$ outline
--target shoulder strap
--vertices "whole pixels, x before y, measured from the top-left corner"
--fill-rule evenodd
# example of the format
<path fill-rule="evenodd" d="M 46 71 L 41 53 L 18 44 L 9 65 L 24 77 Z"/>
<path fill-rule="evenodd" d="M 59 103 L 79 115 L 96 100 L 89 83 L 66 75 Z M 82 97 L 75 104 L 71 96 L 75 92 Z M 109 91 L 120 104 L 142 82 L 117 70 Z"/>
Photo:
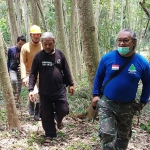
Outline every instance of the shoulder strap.
<path fill-rule="evenodd" d="M 102 91 L 103 91 L 106 85 L 115 77 L 120 73 L 121 73 L 121 72 L 129 63 L 135 55 L 137 53 L 133 53 L 131 57 L 129 57 L 129 58 L 120 68 L 120 69 L 113 74 L 112 75 L 103 85 L 102 87 Z"/>

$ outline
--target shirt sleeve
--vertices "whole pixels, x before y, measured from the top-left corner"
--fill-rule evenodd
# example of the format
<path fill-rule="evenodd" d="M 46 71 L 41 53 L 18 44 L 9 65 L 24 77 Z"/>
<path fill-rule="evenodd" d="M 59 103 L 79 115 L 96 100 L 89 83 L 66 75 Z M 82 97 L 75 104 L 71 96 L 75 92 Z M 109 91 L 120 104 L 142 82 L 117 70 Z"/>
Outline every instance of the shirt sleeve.
<path fill-rule="evenodd" d="M 8 55 L 7 64 L 8 72 L 10 70 L 10 66 L 11 56 L 11 49 L 8 49 Z"/>
<path fill-rule="evenodd" d="M 33 60 L 31 69 L 29 77 L 29 81 L 28 88 L 29 91 L 33 91 L 34 89 L 34 87 L 36 83 L 39 70 L 39 66 L 38 57 L 36 54 Z"/>
<path fill-rule="evenodd" d="M 94 79 L 93 87 L 92 91 L 92 95 L 95 96 L 100 96 L 101 92 L 102 85 L 104 80 L 105 71 L 105 67 L 104 63 L 103 58 L 102 58 L 98 66 Z"/>
<path fill-rule="evenodd" d="M 21 74 L 21 79 L 25 78 L 26 76 L 26 59 L 27 61 L 26 49 L 24 47 L 23 45 L 20 53 L 20 60 Z"/>
<path fill-rule="evenodd" d="M 150 95 L 150 67 L 148 63 L 147 66 L 145 68 L 145 70 L 144 70 L 142 75 L 141 78 L 143 86 L 141 95 L 140 100 L 141 103 L 147 103 Z"/>

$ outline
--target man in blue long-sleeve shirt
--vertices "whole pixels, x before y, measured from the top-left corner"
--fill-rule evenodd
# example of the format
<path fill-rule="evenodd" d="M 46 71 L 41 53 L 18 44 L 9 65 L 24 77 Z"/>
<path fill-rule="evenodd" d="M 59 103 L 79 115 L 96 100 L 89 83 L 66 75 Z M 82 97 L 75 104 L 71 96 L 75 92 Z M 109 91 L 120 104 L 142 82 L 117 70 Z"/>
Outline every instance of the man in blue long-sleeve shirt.
<path fill-rule="evenodd" d="M 20 68 L 20 54 L 21 48 L 26 41 L 26 38 L 24 36 L 20 36 L 17 38 L 17 42 L 16 46 L 10 47 L 8 50 L 8 56 L 7 65 L 10 77 L 11 82 L 13 89 L 14 94 L 16 97 L 16 106 L 18 107 L 19 102 L 19 98 L 21 91 L 21 86 L 22 84 L 20 72 L 19 66 Z"/>
<path fill-rule="evenodd" d="M 136 54 L 124 69 L 107 84 L 103 90 L 103 95 L 98 102 L 98 100 L 101 93 L 101 89 L 104 84 L 111 76 L 113 74 L 129 59 L 134 55 L 137 41 L 136 35 L 131 29 L 125 29 L 119 32 L 117 40 L 116 40 L 118 48 L 115 50 L 104 55 L 101 60 L 98 67 L 94 80 L 92 105 L 95 107 L 97 103 L 99 108 L 100 122 L 100 128 L 99 135 L 101 139 L 101 146 L 103 150 L 124 150 L 127 148 L 129 140 L 131 136 L 132 120 L 134 115 L 136 111 L 140 111 L 143 107 L 148 101 L 149 96 L 150 92 L 150 69 L 148 61 L 145 58 L 138 54 Z M 138 87 L 138 84 L 141 79 L 143 85 L 139 103 L 136 103 L 135 100 Z"/>

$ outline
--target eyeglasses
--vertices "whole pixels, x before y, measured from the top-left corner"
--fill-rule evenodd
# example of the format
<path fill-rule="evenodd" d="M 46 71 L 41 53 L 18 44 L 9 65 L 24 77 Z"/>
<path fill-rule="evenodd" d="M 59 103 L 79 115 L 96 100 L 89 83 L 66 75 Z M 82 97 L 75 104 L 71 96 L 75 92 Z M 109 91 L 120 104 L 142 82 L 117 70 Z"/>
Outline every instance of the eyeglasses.
<path fill-rule="evenodd" d="M 119 43 L 123 42 L 123 43 L 127 44 L 133 40 L 127 39 L 116 39 L 116 42 Z"/>

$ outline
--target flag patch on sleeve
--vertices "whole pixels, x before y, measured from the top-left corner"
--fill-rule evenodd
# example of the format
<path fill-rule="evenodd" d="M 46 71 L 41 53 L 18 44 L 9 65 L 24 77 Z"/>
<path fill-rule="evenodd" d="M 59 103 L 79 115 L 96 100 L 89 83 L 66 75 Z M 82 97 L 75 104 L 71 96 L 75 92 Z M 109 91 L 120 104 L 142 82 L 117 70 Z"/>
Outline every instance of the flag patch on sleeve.
<path fill-rule="evenodd" d="M 112 70 L 119 70 L 119 65 L 115 64 L 112 65 Z"/>

